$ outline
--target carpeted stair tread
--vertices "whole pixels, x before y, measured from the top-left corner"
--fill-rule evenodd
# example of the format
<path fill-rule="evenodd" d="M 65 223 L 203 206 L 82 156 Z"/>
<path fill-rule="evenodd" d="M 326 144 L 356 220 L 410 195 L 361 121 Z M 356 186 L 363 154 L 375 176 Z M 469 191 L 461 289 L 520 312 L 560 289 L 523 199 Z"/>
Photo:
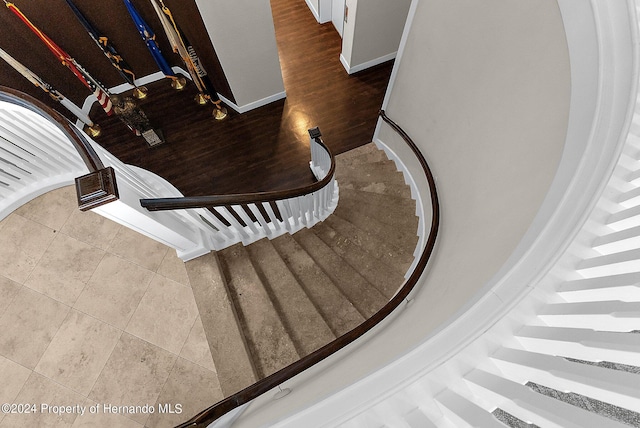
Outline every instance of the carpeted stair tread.
<path fill-rule="evenodd" d="M 269 240 L 265 238 L 246 247 L 255 268 L 265 286 L 270 292 L 274 305 L 281 316 L 284 324 L 297 349 L 298 353 L 303 356 L 308 354 L 330 342 L 336 338 L 329 327 L 296 279 Z"/>
<path fill-rule="evenodd" d="M 359 228 L 349 221 L 335 215 L 326 218 L 323 223 L 329 226 L 339 234 L 355 244 L 361 247 L 375 258 L 381 260 L 387 265 L 395 268 L 398 273 L 404 275 L 412 263 L 414 258 L 412 252 L 414 247 L 409 245 L 399 248 L 390 243 L 384 236 L 380 237 L 378 233 L 364 230 Z"/>
<path fill-rule="evenodd" d="M 361 181 L 369 181 L 373 180 L 394 183 L 403 183 L 404 179 L 402 173 L 398 171 L 392 161 L 387 160 L 371 163 L 357 164 L 346 166 L 336 162 L 336 172 L 335 176 L 338 183 L 347 183 L 352 180 Z"/>
<path fill-rule="evenodd" d="M 340 190 L 349 189 L 358 191 L 383 195 L 388 195 L 407 199 L 411 199 L 411 190 L 406 184 L 392 183 L 385 182 L 381 180 L 355 180 L 355 179 L 348 182 L 339 182 Z"/>
<path fill-rule="evenodd" d="M 414 200 L 410 198 L 404 198 L 397 195 L 387 195 L 361 191 L 352 189 L 346 189 L 340 188 L 340 195 L 342 199 L 353 200 L 368 206 L 377 207 L 377 211 L 388 209 L 396 209 L 398 212 L 398 216 L 406 216 L 408 220 L 417 223 L 417 217 L 415 217 L 415 213 L 416 209 Z M 400 218 L 397 220 L 401 220 L 404 218 Z"/>
<path fill-rule="evenodd" d="M 382 224 L 384 228 L 395 230 L 404 236 L 415 235 L 417 232 L 417 218 L 413 212 L 409 211 L 411 209 L 400 205 L 386 205 L 382 206 L 367 202 L 366 200 L 354 197 L 350 198 L 344 197 L 343 193 L 358 192 L 346 190 L 341 192 L 341 196 L 334 214 L 337 214 L 344 218 L 350 220 L 352 212 L 355 215 L 361 214 L 374 222 Z"/>
<path fill-rule="evenodd" d="M 383 150 L 378 149 L 374 143 L 370 143 L 364 145 L 340 154 L 336 156 L 336 162 L 346 165 L 353 163 L 365 163 L 383 161 L 389 160 Z"/>
<path fill-rule="evenodd" d="M 312 301 L 316 306 L 335 335 L 340 336 L 361 324 L 365 319 L 327 275 L 295 240 L 291 235 L 283 235 L 271 241 L 271 242 Z"/>
<path fill-rule="evenodd" d="M 404 276 L 394 268 L 388 265 L 365 250 L 354 242 L 338 233 L 328 225 L 324 223 L 320 223 L 313 227 L 312 232 L 316 235 L 355 270 L 361 275 L 388 299 L 390 299 L 404 282 Z"/>
<path fill-rule="evenodd" d="M 339 205 L 334 212 L 332 216 L 337 216 L 353 224 L 356 228 L 364 231 L 376 236 L 380 240 L 386 242 L 404 256 L 413 257 L 413 252 L 418 239 L 415 233 L 410 236 L 405 232 L 397 228 L 392 228 L 376 219 L 369 216 L 365 213 L 359 211 L 343 208 Z"/>
<path fill-rule="evenodd" d="M 254 383 L 258 378 L 249 353 L 243 332 L 241 331 L 234 307 L 229 296 L 225 280 L 219 268 L 217 254 L 213 252 L 190 261 L 185 264 L 189 279 L 212 355 L 223 395 L 227 397 Z"/>
<path fill-rule="evenodd" d="M 265 377 L 286 366 L 298 360 L 299 356 L 291 339 L 269 295 L 257 273 L 251 261 L 245 248 L 240 243 L 218 252 L 223 274 L 227 277 L 228 287 L 232 300 L 236 306 L 239 320 L 245 333 L 254 364 L 260 376 Z"/>
<path fill-rule="evenodd" d="M 337 254 L 312 232 L 306 228 L 294 234 L 294 238 L 305 250 L 341 290 L 345 295 L 366 319 L 376 313 L 383 306 L 388 302 L 388 299 Z"/>

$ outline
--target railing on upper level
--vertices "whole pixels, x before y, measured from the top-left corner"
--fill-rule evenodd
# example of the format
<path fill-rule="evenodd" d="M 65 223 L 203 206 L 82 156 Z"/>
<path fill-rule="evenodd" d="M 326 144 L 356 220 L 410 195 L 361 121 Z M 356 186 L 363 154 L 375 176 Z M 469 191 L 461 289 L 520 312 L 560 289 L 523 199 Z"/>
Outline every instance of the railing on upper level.
<path fill-rule="evenodd" d="M 338 186 L 334 177 L 335 163 L 317 128 L 310 130 L 311 142 L 311 169 L 318 181 L 308 186 L 285 191 L 249 194 L 186 198 L 179 190 L 162 178 L 148 171 L 122 162 L 89 138 L 59 113 L 27 95 L 8 88 L 0 88 L 1 101 L 5 101 L 0 111 L 0 156 L 0 219 L 24 203 L 50 190 L 76 182 L 80 210 L 91 210 L 175 249 L 179 257 L 186 260 L 241 242 L 246 245 L 264 237 L 274 238 L 285 233 L 293 233 L 305 227 L 310 227 L 329 216 L 338 204 Z"/>
<path fill-rule="evenodd" d="M 117 199 L 118 195 L 112 168 L 105 168 L 100 158 L 84 135 L 62 115 L 36 99 L 19 91 L 5 87 L 0 87 L 0 102 L 4 102 L 0 112 L 0 196 L 3 202 L 0 208 L 0 218 L 4 217 L 16 208 L 32 198 L 52 189 L 69 183 L 81 175 L 77 180 L 78 197 L 81 208 L 88 209 Z M 38 130 L 29 124 L 37 116 L 43 117 L 47 121 L 40 121 L 42 128 Z"/>
<path fill-rule="evenodd" d="M 234 410 L 238 412 L 253 400 L 306 370 L 354 342 L 372 329 L 385 319 L 405 301 L 413 290 L 423 272 L 434 249 L 440 221 L 439 206 L 434 177 L 424 157 L 415 144 L 405 131 L 387 116 L 383 110 L 379 116 L 399 134 L 415 155 L 421 166 L 430 191 L 432 211 L 429 231 L 424 249 L 419 256 L 415 267 L 406 281 L 390 301 L 371 317 L 354 329 L 294 363 L 282 369 L 208 408 L 190 420 L 178 426 L 178 428 L 196 427 L 203 428 L 218 420 L 220 424 L 214 426 L 225 427 L 237 416 L 231 414 Z M 229 420 L 219 419 L 226 415 Z"/>
<path fill-rule="evenodd" d="M 211 249 L 219 250 L 239 242 L 246 245 L 266 237 L 272 239 L 285 233 L 294 233 L 305 227 L 310 227 L 328 217 L 337 206 L 338 194 L 338 186 L 335 180 L 335 161 L 329 149 L 323 142 L 318 128 L 309 129 L 310 138 L 311 156 L 310 168 L 318 181 L 310 185 L 288 190 L 240 194 L 190 197 L 157 198 L 141 199 L 141 206 L 151 211 L 190 210 L 197 209 L 197 211 L 182 211 L 188 215 L 192 215 L 206 231 L 210 239 Z"/>

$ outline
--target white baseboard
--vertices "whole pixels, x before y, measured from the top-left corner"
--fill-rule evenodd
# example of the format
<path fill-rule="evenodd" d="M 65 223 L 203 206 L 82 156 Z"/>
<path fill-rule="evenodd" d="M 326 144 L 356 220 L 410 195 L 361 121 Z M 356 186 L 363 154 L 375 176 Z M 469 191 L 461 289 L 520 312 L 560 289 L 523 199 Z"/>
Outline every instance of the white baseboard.
<path fill-rule="evenodd" d="M 318 10 L 316 10 L 314 6 L 310 1 L 311 0 L 306 0 L 306 2 L 308 6 L 318 23 L 321 23 L 320 15 Z"/>
<path fill-rule="evenodd" d="M 414 258 L 412 264 L 405 274 L 407 280 L 416 267 L 418 262 L 418 257 L 416 257 L 422 250 L 426 244 L 427 235 L 429 230 L 427 223 L 427 218 L 425 214 L 425 210 L 420 192 L 414 178 L 405 164 L 400 157 L 390 147 L 377 137 L 374 137 L 373 142 L 379 149 L 384 151 L 388 158 L 394 162 L 397 168 L 403 175 L 405 183 L 411 188 L 411 196 L 416 202 L 416 215 L 419 219 L 417 233 L 419 239 L 414 252 Z"/>
<path fill-rule="evenodd" d="M 266 105 L 278 100 L 286 98 L 286 91 L 282 91 L 282 92 L 274 94 L 268 97 L 240 106 L 237 105 L 219 94 L 219 96 L 223 103 L 231 108 L 235 111 L 242 114 L 249 111 Z"/>
<path fill-rule="evenodd" d="M 218 95 L 224 103 L 238 113 L 243 113 L 281 99 L 286 98 L 286 92 L 284 91 L 242 106 L 239 106 L 219 94 Z M 164 79 L 165 75 L 160 71 L 137 79 L 135 83 L 140 86 L 155 82 Z M 93 104 L 97 101 L 96 97 L 92 94 L 85 99 L 81 110 L 86 114 L 89 115 Z M 111 94 L 119 94 L 135 88 L 128 83 L 124 83 L 108 89 Z M 189 73 L 180 67 L 172 67 L 174 73 L 182 75 L 191 80 Z M 80 129 L 83 129 L 84 123 L 78 119 L 75 123 Z"/>
<path fill-rule="evenodd" d="M 352 67 L 347 60 L 341 53 L 340 60 L 348 74 L 352 74 L 383 63 L 393 59 L 396 57 L 397 52 L 393 52 L 383 56 Z"/>
<path fill-rule="evenodd" d="M 147 75 L 135 80 L 136 85 L 140 86 L 155 82 L 163 79 L 166 76 L 160 71 Z M 92 94 L 85 98 L 82 108 L 82 110 L 85 114 L 89 115 L 92 106 L 98 99 Z M 135 87 L 128 83 L 124 83 L 108 89 L 111 94 L 119 94 L 125 92 L 134 88 Z M 175 66 L 171 69 L 177 74 L 181 74 L 191 81 L 189 73 L 180 67 Z M 75 123 L 78 128 L 83 129 L 84 125 L 83 122 L 78 119 Z"/>

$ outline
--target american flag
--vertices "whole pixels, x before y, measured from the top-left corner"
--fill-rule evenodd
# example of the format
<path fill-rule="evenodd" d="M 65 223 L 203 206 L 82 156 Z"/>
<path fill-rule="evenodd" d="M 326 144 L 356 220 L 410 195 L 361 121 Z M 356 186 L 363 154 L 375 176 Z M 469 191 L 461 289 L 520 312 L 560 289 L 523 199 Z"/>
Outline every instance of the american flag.
<path fill-rule="evenodd" d="M 40 30 L 12 3 L 5 1 L 6 6 L 28 26 L 41 40 L 56 57 L 88 88 L 89 88 L 96 97 L 102 107 L 108 115 L 112 115 L 112 105 L 109 96 L 109 92 L 100 82 L 95 79 L 75 61 L 72 57 L 56 44 L 45 34 Z"/>
<path fill-rule="evenodd" d="M 109 115 L 113 113 L 112 109 L 113 107 L 110 98 L 110 94 L 104 87 L 101 83 L 94 78 L 79 65 L 73 58 L 68 59 L 71 61 L 73 65 L 78 71 L 82 77 L 78 76 L 92 92 L 105 112 Z"/>

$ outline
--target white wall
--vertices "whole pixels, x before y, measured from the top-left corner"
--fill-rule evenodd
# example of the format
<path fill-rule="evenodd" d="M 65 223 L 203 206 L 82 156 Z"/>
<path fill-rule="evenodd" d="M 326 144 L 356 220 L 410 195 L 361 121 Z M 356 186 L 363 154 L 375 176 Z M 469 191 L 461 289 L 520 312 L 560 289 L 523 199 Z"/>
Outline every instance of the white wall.
<path fill-rule="evenodd" d="M 243 111 L 283 98 L 285 95 L 275 36 L 272 14 L 269 0 L 195 0 L 231 88 L 237 106 Z"/>
<path fill-rule="evenodd" d="M 348 8 L 348 18 L 343 30 L 343 45 L 341 60 L 348 72 L 353 73 L 394 58 L 398 48 L 411 2 L 411 0 L 368 0 L 364 1 L 352 0 L 345 0 Z"/>
<path fill-rule="evenodd" d="M 531 225 L 548 192 L 563 153 L 567 130 L 571 84 L 569 59 L 563 23 L 557 1 L 515 2 L 508 0 L 420 0 L 417 4 L 414 21 L 395 71 L 395 80 L 385 101 L 386 113 L 401 125 L 415 141 L 430 163 L 437 180 L 442 219 L 437 247 L 432 258 L 426 281 L 418 296 L 430 309 L 429 313 L 413 314 L 416 328 L 397 337 L 396 343 L 407 345 L 450 318 L 484 286 L 489 283 L 507 262 Z M 408 152 L 394 132 L 382 125 L 377 137 L 402 154 Z M 417 172 L 416 165 L 407 165 Z"/>

